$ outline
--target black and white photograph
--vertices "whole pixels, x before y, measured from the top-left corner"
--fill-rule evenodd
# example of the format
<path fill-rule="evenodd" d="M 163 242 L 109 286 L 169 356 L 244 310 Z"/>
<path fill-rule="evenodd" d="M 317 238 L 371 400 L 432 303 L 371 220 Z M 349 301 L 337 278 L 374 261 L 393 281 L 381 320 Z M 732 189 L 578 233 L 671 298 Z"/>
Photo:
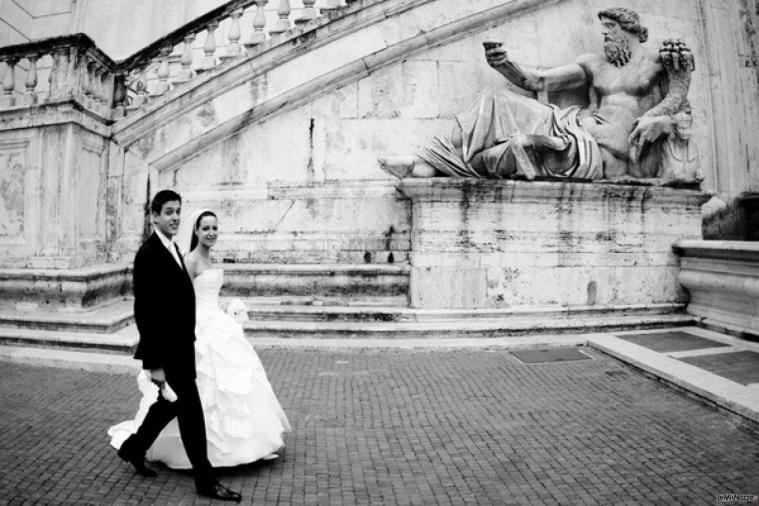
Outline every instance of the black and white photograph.
<path fill-rule="evenodd" d="M 759 504 L 759 0 L 4 0 L 0 0 L 0 506 L 201 505 L 351 506 L 718 505 Z"/>

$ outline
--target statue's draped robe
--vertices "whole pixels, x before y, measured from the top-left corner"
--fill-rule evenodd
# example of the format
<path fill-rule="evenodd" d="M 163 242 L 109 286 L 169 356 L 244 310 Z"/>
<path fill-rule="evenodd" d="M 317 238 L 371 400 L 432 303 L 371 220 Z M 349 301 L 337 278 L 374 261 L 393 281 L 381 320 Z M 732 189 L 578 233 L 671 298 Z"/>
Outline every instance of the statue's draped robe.
<path fill-rule="evenodd" d="M 597 143 L 581 125 L 578 116 L 582 111 L 577 107 L 561 109 L 506 90 L 492 90 L 483 94 L 469 110 L 457 116 L 454 130 L 450 136 L 435 138 L 432 145 L 418 155 L 438 170 L 450 176 L 460 177 L 500 178 L 546 176 L 595 180 L 603 177 L 602 159 Z M 530 147 L 530 141 L 541 138 L 548 139 L 554 148 L 550 163 Z M 507 142 L 506 150 L 497 150 L 497 156 L 483 156 L 487 150 Z M 527 136 L 527 148 L 519 141 Z"/>

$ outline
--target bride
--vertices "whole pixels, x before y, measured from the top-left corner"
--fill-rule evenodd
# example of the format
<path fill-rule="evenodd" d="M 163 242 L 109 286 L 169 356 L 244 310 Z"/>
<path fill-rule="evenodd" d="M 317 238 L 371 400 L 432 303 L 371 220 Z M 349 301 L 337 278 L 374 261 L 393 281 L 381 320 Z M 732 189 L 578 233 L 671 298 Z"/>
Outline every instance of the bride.
<path fill-rule="evenodd" d="M 191 220 L 184 220 L 178 235 L 179 246 L 186 252 L 185 265 L 193 281 L 196 298 L 196 338 L 195 347 L 198 391 L 203 405 L 208 445 L 208 457 L 213 467 L 229 467 L 265 459 L 277 458 L 277 451 L 284 447 L 283 434 L 290 431 L 290 425 L 273 391 L 259 357 L 245 338 L 241 324 L 219 307 L 219 292 L 223 282 L 223 270 L 211 263 L 210 252 L 218 238 L 218 219 L 211 210 L 198 211 Z M 146 454 L 147 461 L 160 461 L 173 469 L 189 469 L 191 466 L 182 444 L 176 418 L 161 433 Z M 143 396 L 135 419 L 110 427 L 111 445 L 118 449 L 123 441 L 138 427 L 150 406 L 157 398 L 158 389 L 145 375 L 139 374 L 138 383 Z M 161 392 L 169 401 L 173 392 Z"/>

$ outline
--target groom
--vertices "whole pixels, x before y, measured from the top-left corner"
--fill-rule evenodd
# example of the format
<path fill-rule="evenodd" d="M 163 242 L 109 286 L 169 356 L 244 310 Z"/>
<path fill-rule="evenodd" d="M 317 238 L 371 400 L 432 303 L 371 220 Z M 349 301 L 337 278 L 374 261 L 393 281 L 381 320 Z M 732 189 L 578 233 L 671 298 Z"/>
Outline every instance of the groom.
<path fill-rule="evenodd" d="M 192 466 L 197 491 L 201 495 L 217 499 L 240 502 L 242 496 L 220 484 L 213 476 L 213 470 L 208 459 L 204 416 L 195 380 L 196 376 L 194 343 L 195 339 L 195 297 L 192 282 L 186 270 L 180 253 L 173 241 L 180 223 L 181 196 L 170 190 L 162 190 L 156 194 L 151 203 L 151 212 L 155 230 L 137 252 L 134 263 L 133 280 L 135 301 L 134 312 L 140 338 L 134 358 L 143 361 L 143 367 L 160 389 L 166 381 L 177 396 L 176 402 L 171 402 L 159 394 L 157 401 L 152 405 L 137 432 L 126 439 L 118 452 L 119 457 L 132 464 L 141 476 L 152 477 L 157 474 L 145 465 L 144 455 L 162 430 L 173 418 L 177 416 L 181 438 Z"/>

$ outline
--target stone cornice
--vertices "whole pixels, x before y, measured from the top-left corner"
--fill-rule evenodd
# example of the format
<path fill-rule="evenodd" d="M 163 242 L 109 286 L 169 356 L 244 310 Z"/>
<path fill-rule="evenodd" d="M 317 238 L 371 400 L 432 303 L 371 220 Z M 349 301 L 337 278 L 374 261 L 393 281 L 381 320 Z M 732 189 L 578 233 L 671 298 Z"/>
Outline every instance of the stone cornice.
<path fill-rule="evenodd" d="M 559 205 L 564 199 L 576 202 L 597 202 L 627 200 L 632 204 L 675 208 L 699 207 L 709 199 L 711 195 L 697 191 L 660 187 L 592 182 L 493 180 L 468 178 L 454 178 L 441 177 L 437 178 L 404 179 L 398 185 L 399 192 L 414 202 L 438 202 L 459 201 L 464 194 L 476 202 L 531 202 L 548 199 L 553 200 Z"/>
<path fill-rule="evenodd" d="M 92 39 L 84 33 L 78 33 L 77 34 L 67 35 L 42 39 L 9 46 L 0 47 L 0 60 L 14 56 L 23 57 L 34 54 L 54 54 L 63 48 L 76 47 L 88 52 L 90 57 L 95 60 L 108 69 L 112 71 L 116 69 L 117 65 L 110 57 L 97 47 Z"/>
<path fill-rule="evenodd" d="M 64 124 L 74 123 L 91 132 L 104 137 L 110 137 L 111 129 L 106 123 L 106 119 L 84 107 L 75 99 L 46 103 L 35 107 L 21 106 L 0 110 L 0 132 Z"/>
<path fill-rule="evenodd" d="M 699 240 L 679 240 L 672 246 L 676 253 L 682 257 L 704 258 L 741 261 L 755 262 L 759 263 L 759 242 L 737 241 Z"/>

